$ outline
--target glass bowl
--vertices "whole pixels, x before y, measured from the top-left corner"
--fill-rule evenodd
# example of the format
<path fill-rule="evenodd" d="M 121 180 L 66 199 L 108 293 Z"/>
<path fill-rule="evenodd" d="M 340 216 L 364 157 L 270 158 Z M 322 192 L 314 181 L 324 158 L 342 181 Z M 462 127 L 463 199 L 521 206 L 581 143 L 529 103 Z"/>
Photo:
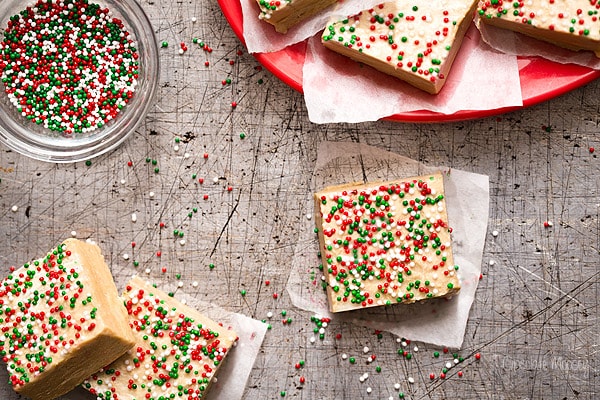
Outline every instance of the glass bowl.
<path fill-rule="evenodd" d="M 89 0 L 89 4 L 94 3 L 109 9 L 113 17 L 122 20 L 125 29 L 130 33 L 135 44 L 139 58 L 137 85 L 131 99 L 116 115 L 113 119 L 91 131 L 80 133 L 60 133 L 47 128 L 28 119 L 20 113 L 16 106 L 10 102 L 4 83 L 0 82 L 0 141 L 10 148 L 29 157 L 44 161 L 62 163 L 86 160 L 112 150 L 124 141 L 139 125 L 144 119 L 151 105 L 158 86 L 159 76 L 159 59 L 157 42 L 150 22 L 137 0 Z M 35 0 L 24 1 L 20 0 L 1 0 L 0 15 L 0 41 L 4 41 L 4 33 L 7 28 L 10 18 L 36 3 Z"/>

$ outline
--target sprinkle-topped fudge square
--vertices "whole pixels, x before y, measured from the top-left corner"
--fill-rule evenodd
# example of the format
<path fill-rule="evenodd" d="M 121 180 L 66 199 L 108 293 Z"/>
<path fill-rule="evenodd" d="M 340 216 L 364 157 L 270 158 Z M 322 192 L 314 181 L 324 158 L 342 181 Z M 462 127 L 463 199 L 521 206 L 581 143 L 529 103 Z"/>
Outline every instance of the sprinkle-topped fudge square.
<path fill-rule="evenodd" d="M 478 10 L 482 22 L 518 32 L 573 50 L 591 50 L 600 58 L 600 0 L 540 0 L 518 1 L 489 0 L 487 1 L 479 1 Z"/>
<path fill-rule="evenodd" d="M 336 3 L 337 0 L 257 0 L 260 10 L 259 19 L 263 20 L 268 23 L 274 26 L 276 31 L 281 33 L 285 33 L 292 27 L 302 21 L 316 14 L 330 6 Z"/>
<path fill-rule="evenodd" d="M 343 20 L 330 22 L 322 34 L 322 42 L 328 48 L 407 82 L 429 93 L 436 94 L 442 89 L 465 34 L 471 23 L 477 0 L 457 1 L 444 0 L 436 1 L 418 1 L 398 0 L 384 3 Z"/>
<path fill-rule="evenodd" d="M 237 340 L 236 333 L 211 320 L 165 293 L 148 284 L 138 277 L 134 277 L 129 283 L 123 296 L 129 316 L 129 325 L 136 338 L 137 344 L 130 351 L 108 366 L 85 381 L 83 386 L 100 399 L 127 400 L 196 399 L 205 397 L 207 391 L 222 363 Z"/>
<path fill-rule="evenodd" d="M 128 326 L 126 310 L 119 296 L 111 275 L 98 246 L 73 239 L 68 239 L 44 257 L 27 264 L 11 273 L 2 283 L 0 290 L 0 353 L 8 368 L 9 378 L 16 392 L 35 400 L 49 400 L 66 393 L 78 385 L 92 373 L 121 356 L 135 344 L 134 338 Z"/>
<path fill-rule="evenodd" d="M 315 210 L 322 263 L 330 312 L 335 312 L 400 303 L 411 303 L 422 300 L 440 297 L 450 297 L 460 290 L 457 268 L 453 262 L 450 229 L 448 222 L 442 174 L 437 174 L 382 183 L 349 184 L 327 188 L 315 194 Z"/>

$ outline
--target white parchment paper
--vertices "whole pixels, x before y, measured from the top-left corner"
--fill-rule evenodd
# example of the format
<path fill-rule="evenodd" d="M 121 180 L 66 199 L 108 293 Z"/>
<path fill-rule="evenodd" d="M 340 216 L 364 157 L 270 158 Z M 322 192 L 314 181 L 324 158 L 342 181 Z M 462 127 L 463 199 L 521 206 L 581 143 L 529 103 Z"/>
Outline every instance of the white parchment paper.
<path fill-rule="evenodd" d="M 582 51 L 578 52 L 564 49 L 543 41 L 537 40 L 528 36 L 508 30 L 488 25 L 482 22 L 478 14 L 475 19 L 475 23 L 480 32 L 483 39 L 486 43 L 495 49 L 509 55 L 530 56 L 538 56 L 558 63 L 565 64 L 571 63 L 595 69 L 600 69 L 600 58 L 590 51 Z"/>
<path fill-rule="evenodd" d="M 523 105 L 517 58 L 513 55 L 508 55 L 494 50 L 482 41 L 478 31 L 473 24 L 467 33 L 442 91 L 436 95 L 432 95 L 418 89 L 400 80 L 353 61 L 322 46 L 319 37 L 309 38 L 303 72 L 304 97 L 310 120 L 316 123 L 355 122 L 374 121 L 394 114 L 418 110 L 427 110 L 447 114 L 452 114 L 461 110 L 489 110 Z"/>
<path fill-rule="evenodd" d="M 489 184 L 487 176 L 441 167 L 428 166 L 399 155 L 362 144 L 325 142 L 320 146 L 311 188 L 313 192 L 331 185 L 359 181 L 379 181 L 417 176 L 441 170 L 444 174 L 447 208 L 450 225 L 453 229 L 453 249 L 455 263 L 460 266 L 461 292 L 451 300 L 441 299 L 428 302 L 387 307 L 378 307 L 332 314 L 328 311 L 326 295 L 321 286 L 322 273 L 319 269 L 318 242 L 314 229 L 314 218 L 306 221 L 305 226 L 301 227 L 287 289 L 293 304 L 300 308 L 337 321 L 344 321 L 391 332 L 401 337 L 458 349 L 462 345 L 466 325 L 481 273 L 482 256 L 487 228 L 489 201 Z M 307 201 L 306 209 L 312 214 L 314 208 L 312 195 Z"/>

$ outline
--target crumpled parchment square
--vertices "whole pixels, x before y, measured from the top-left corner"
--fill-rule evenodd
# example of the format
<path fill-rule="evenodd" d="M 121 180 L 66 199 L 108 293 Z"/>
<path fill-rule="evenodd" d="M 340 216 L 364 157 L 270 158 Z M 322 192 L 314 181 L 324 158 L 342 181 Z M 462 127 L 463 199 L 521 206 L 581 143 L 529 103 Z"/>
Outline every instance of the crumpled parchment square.
<path fill-rule="evenodd" d="M 466 34 L 443 89 L 436 95 L 429 94 L 398 79 L 356 62 L 333 52 L 322 45 L 319 37 L 309 38 L 303 72 L 303 83 L 304 97 L 310 120 L 315 123 L 326 123 L 374 121 L 398 113 L 403 113 L 418 110 L 427 110 L 449 115 L 462 110 L 492 110 L 507 107 L 514 107 L 523 105 L 517 58 L 513 55 L 508 55 L 494 50 L 481 40 L 478 30 L 472 25 Z"/>
<path fill-rule="evenodd" d="M 519 33 L 489 25 L 482 22 L 481 18 L 478 14 L 474 20 L 483 40 L 491 47 L 505 54 L 526 57 L 541 57 L 562 64 L 575 64 L 598 70 L 600 67 L 600 57 L 596 57 L 592 51 L 575 51 L 564 49 L 552 44 Z"/>
<path fill-rule="evenodd" d="M 453 251 L 455 263 L 460 266 L 461 291 L 450 300 L 440 299 L 407 305 L 397 305 L 334 313 L 328 311 L 326 294 L 321 286 L 322 273 L 319 269 L 318 240 L 314 230 L 314 218 L 306 220 L 300 231 L 292 263 L 292 268 L 286 288 L 294 305 L 300 308 L 333 320 L 362 325 L 379 330 L 388 331 L 400 337 L 459 349 L 462 343 L 470 310 L 480 278 L 482 258 L 488 221 L 489 195 L 489 181 L 487 176 L 462 171 L 441 166 L 437 167 L 427 166 L 411 159 L 373 147 L 355 143 L 324 142 L 320 145 L 313 178 L 310 188 L 312 193 L 331 185 L 362 181 L 384 181 L 422 175 L 440 170 L 444 176 L 447 210 L 450 225 L 453 229 Z M 314 205 L 311 195 L 305 207 L 313 213 Z"/>

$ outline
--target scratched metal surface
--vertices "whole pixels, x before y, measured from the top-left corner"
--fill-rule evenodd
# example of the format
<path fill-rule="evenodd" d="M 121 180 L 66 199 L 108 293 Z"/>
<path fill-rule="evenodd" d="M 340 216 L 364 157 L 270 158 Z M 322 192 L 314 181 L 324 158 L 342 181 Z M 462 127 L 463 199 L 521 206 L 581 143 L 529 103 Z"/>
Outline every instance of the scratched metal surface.
<path fill-rule="evenodd" d="M 167 40 L 171 46 L 161 50 L 162 72 L 158 99 L 144 125 L 117 151 L 93 160 L 92 164 L 54 165 L 37 162 L 0 147 L 0 268 L 4 276 L 10 267 L 37 257 L 75 231 L 78 238 L 93 238 L 102 246 L 119 288 L 136 272 L 163 286 L 261 320 L 273 313 L 272 325 L 246 387 L 245 399 L 289 398 L 306 399 L 399 398 L 399 392 L 412 399 L 543 399 L 594 399 L 600 396 L 599 332 L 600 162 L 590 147 L 600 148 L 600 81 L 561 97 L 523 111 L 474 121 L 443 124 L 402 124 L 387 122 L 351 125 L 314 125 L 309 122 L 302 98 L 257 64 L 231 32 L 215 1 L 142 1 L 153 22 L 159 40 Z M 403 344 L 389 334 L 378 335 L 368 329 L 334 322 L 325 330 L 325 339 L 310 343 L 315 326 L 309 313 L 293 308 L 284 290 L 299 224 L 306 217 L 307 191 L 319 143 L 328 140 L 366 143 L 434 165 L 444 165 L 489 175 L 491 186 L 490 220 L 481 280 L 460 354 L 464 361 L 449 371 L 447 378 L 430 380 L 429 373 L 438 375 L 452 357 L 433 346 L 412 343 L 404 348 L 414 355 L 409 361 L 397 353 Z M 191 37 L 200 37 L 214 50 L 210 53 L 191 45 Z M 0 383 L 0 399 L 18 399 L 6 383 Z M 191 48 L 184 56 L 176 54 L 181 40 Z M 282 324 L 281 310 L 287 310 L 291 324 Z M 356 365 L 342 358 L 342 354 L 356 357 Z M 184 245 L 173 230 L 184 232 Z M 179 274 L 185 285 L 176 290 Z M 365 362 L 371 353 L 377 356 L 372 363 Z M 2 371 L 0 381 L 6 382 L 6 371 Z M 302 359 L 305 367 L 294 367 Z"/>

